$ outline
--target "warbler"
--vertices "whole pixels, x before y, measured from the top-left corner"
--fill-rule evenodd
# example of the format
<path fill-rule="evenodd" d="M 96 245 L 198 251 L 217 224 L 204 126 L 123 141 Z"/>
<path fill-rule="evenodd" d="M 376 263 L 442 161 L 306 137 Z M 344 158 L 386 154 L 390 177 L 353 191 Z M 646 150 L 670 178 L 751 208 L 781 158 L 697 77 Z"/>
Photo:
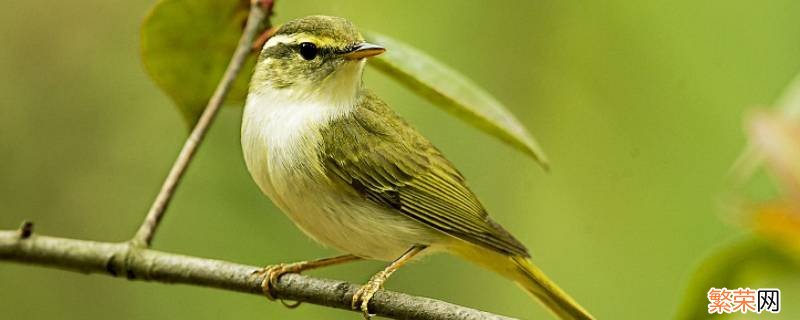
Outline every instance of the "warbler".
<path fill-rule="evenodd" d="M 558 316 L 565 319 L 592 319 L 591 315 L 546 277 L 532 262 L 525 246 L 491 218 L 467 185 L 463 176 L 427 139 L 403 120 L 382 100 L 362 84 L 362 74 L 367 58 L 381 54 L 385 49 L 379 45 L 367 43 L 354 25 L 345 19 L 326 16 L 311 16 L 290 21 L 281 26 L 264 45 L 253 73 L 242 121 L 241 140 L 246 165 L 252 177 L 263 192 L 303 231 L 317 242 L 340 251 L 346 255 L 332 258 L 278 265 L 265 269 L 264 292 L 271 296 L 269 289 L 282 274 L 363 259 L 391 261 L 386 268 L 372 277 L 353 297 L 352 306 L 369 318 L 368 301 L 391 274 L 407 262 L 431 253 L 445 252 L 457 255 L 509 278 L 536 297 Z"/>

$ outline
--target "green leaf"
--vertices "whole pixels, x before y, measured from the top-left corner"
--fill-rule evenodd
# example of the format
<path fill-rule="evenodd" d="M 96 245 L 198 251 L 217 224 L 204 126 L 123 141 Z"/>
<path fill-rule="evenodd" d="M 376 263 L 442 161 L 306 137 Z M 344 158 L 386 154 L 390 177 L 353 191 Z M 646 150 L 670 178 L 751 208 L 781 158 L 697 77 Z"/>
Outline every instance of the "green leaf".
<path fill-rule="evenodd" d="M 190 126 L 194 124 L 206 105 L 224 71 L 237 43 L 247 16 L 249 0 L 159 0 L 145 20 L 141 32 L 141 43 L 142 57 L 146 70 L 164 92 L 172 98 Z M 368 39 L 388 47 L 388 52 L 374 59 L 372 65 L 424 97 L 470 124 L 506 142 L 536 159 L 547 169 L 547 159 L 540 147 L 518 120 L 496 99 L 464 76 L 409 45 L 382 35 L 370 33 Z M 226 103 L 241 105 L 246 95 L 250 72 L 242 72 L 229 95 Z M 254 54 L 248 61 L 244 70 L 252 71 L 256 59 Z"/>
<path fill-rule="evenodd" d="M 368 41 L 387 47 L 387 52 L 372 59 L 370 64 L 422 96 L 470 124 L 526 153 L 531 156 L 546 168 L 548 167 L 547 157 L 534 139 L 520 122 L 509 112 L 507 108 L 494 97 L 463 75 L 407 44 L 380 34 L 370 32 L 364 34 Z"/>
<path fill-rule="evenodd" d="M 175 102 L 190 128 L 200 116 L 223 74 L 234 51 L 247 18 L 249 7 L 249 0 L 159 0 L 144 20 L 141 30 L 141 53 L 145 69 L 161 89 Z M 250 73 L 255 63 L 255 54 L 248 60 L 228 96 L 226 103 L 241 105 L 246 95 Z"/>

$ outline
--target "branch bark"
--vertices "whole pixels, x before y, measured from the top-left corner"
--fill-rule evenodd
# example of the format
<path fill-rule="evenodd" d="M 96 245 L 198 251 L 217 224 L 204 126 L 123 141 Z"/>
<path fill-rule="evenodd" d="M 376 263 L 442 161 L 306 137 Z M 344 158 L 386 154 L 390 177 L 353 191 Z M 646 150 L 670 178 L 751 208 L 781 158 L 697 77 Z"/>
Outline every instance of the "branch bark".
<path fill-rule="evenodd" d="M 24 233 L 22 228 L 17 231 L 0 231 L 0 260 L 13 261 L 28 264 L 33 264 L 89 274 L 96 273 L 135 280 L 196 285 L 252 294 L 263 295 L 261 287 L 263 276 L 254 272 L 262 268 L 223 261 L 174 254 L 133 246 L 128 243 L 108 243 L 33 235 L 28 227 Z M 399 319 L 444 320 L 468 320 L 487 319 L 506 320 L 510 318 L 460 306 L 433 299 L 380 290 L 370 302 L 370 310 L 380 316 Z M 287 274 L 281 277 L 272 291 L 277 298 L 296 301 L 349 310 L 352 297 L 359 287 L 347 282 L 316 278 L 297 274 Z"/>
<path fill-rule="evenodd" d="M 252 0 L 247 22 L 235 51 L 224 74 L 202 114 L 185 143 L 174 163 L 159 192 L 142 224 L 131 241 L 133 245 L 144 247 L 150 247 L 156 230 L 165 213 L 168 206 L 181 179 L 215 117 L 227 94 L 230 90 L 239 72 L 252 49 L 253 41 L 264 23 L 269 27 L 269 17 L 272 11 L 273 0 Z"/>

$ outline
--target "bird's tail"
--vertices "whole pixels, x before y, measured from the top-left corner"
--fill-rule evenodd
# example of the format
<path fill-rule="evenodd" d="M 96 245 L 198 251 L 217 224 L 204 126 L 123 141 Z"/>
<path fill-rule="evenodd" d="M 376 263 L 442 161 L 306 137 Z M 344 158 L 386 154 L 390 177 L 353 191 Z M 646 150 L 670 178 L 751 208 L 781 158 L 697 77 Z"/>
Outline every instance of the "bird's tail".
<path fill-rule="evenodd" d="M 515 282 L 526 291 L 535 297 L 551 311 L 561 319 L 595 319 L 586 310 L 562 290 L 526 257 L 505 255 L 496 251 L 472 245 L 457 246 L 454 251 L 465 258 L 502 275 Z"/>

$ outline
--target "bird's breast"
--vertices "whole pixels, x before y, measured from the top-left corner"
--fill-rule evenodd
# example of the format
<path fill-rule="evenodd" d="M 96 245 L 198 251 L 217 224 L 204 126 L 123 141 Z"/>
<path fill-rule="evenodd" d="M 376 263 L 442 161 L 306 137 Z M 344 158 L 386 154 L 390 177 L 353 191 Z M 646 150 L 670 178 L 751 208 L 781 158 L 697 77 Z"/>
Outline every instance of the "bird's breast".
<path fill-rule="evenodd" d="M 243 117 L 242 130 L 242 145 L 247 167 L 256 182 L 264 192 L 275 200 L 282 198 L 284 193 L 295 186 L 301 186 L 326 177 L 319 159 L 318 152 L 322 142 L 320 133 L 330 122 L 337 112 L 328 106 L 316 103 L 297 101 L 287 101 L 273 95 L 265 94 L 256 95 L 251 94 L 248 98 Z"/>
<path fill-rule="evenodd" d="M 342 251 L 365 257 L 384 260 L 393 260 L 414 244 L 428 244 L 434 236 L 429 228 L 398 213 L 378 205 L 353 192 L 345 192 L 340 184 L 333 183 L 327 176 L 318 152 L 323 142 L 321 131 L 341 114 L 333 113 L 323 105 L 307 104 L 294 104 L 251 94 L 245 107 L 242 126 L 242 144 L 247 168 L 263 192 L 304 232 L 317 241 Z"/>

